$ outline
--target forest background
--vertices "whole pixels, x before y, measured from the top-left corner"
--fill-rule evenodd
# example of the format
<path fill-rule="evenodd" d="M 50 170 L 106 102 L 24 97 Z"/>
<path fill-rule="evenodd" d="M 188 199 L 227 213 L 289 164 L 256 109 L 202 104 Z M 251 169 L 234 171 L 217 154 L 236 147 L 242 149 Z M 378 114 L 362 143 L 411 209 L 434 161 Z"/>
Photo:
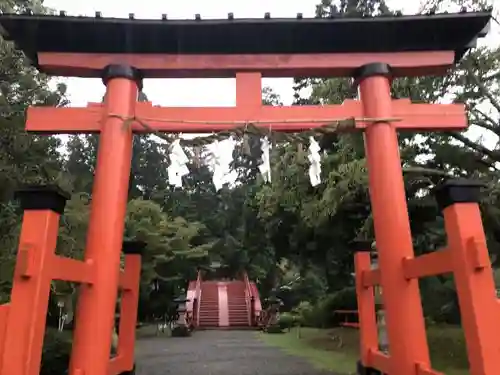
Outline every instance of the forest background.
<path fill-rule="evenodd" d="M 374 238 L 362 135 L 327 135 L 318 139 L 322 147 L 323 183 L 311 188 L 308 177 L 307 144 L 276 143 L 271 152 L 272 183 L 265 183 L 259 175 L 260 140 L 250 135 L 236 143 L 230 167 L 236 179 L 217 192 L 214 186 L 206 146 L 185 147 L 192 160 L 182 189 L 169 186 L 167 172 L 169 157 L 167 145 L 154 136 L 135 136 L 125 238 L 146 241 L 147 251 L 143 261 L 139 316 L 142 321 L 162 313 L 196 276 L 197 268 L 220 264 L 233 276 L 245 269 L 257 283 L 263 299 L 274 293 L 285 301 L 284 310 L 305 311 L 311 326 L 327 326 L 335 324 L 332 310 L 355 308 L 352 240 Z M 462 132 L 399 135 L 403 167 L 421 168 L 421 173 L 404 174 L 415 252 L 420 255 L 442 246 L 446 241 L 443 222 L 430 189 L 442 180 L 444 174 L 481 180 L 487 184 L 481 206 L 491 260 L 496 270 L 500 264 L 500 190 L 498 183 L 500 172 L 500 43 L 472 49 L 448 76 L 398 79 L 393 84 L 393 97 L 408 97 L 417 102 L 464 102 L 468 110 L 471 130 Z M 26 108 L 31 105 L 67 106 L 66 85 L 60 82 L 54 90 L 48 78 L 31 67 L 27 59 L 8 42 L 0 40 L 0 303 L 8 302 L 22 213 L 13 197 L 16 187 L 26 183 L 57 183 L 73 194 L 62 220 L 57 252 L 78 259 L 83 255 L 98 141 L 97 135 L 71 135 L 61 153 L 61 138 L 28 134 L 24 130 Z M 460 317 L 454 284 L 451 275 L 422 279 L 421 288 L 426 319 L 437 323 L 460 324 Z M 295 78 L 296 105 L 339 103 L 357 96 L 349 80 Z M 350 17 L 396 14 L 381 0 L 344 0 L 334 3 L 324 0 L 315 9 L 320 18 L 335 13 Z M 480 0 L 429 0 L 421 9 L 422 13 L 487 9 L 490 3 Z M 58 315 L 57 299 L 75 297 L 76 286 L 55 281 L 48 323 L 53 325 Z M 22 11 L 28 7 L 39 12 L 50 12 L 39 0 L 0 0 L 0 11 Z M 281 98 L 269 88 L 264 88 L 263 101 L 269 105 L 281 105 Z M 310 96 L 301 97 L 304 88 L 309 88 Z M 141 93 L 141 100 L 147 100 L 147 93 Z"/>

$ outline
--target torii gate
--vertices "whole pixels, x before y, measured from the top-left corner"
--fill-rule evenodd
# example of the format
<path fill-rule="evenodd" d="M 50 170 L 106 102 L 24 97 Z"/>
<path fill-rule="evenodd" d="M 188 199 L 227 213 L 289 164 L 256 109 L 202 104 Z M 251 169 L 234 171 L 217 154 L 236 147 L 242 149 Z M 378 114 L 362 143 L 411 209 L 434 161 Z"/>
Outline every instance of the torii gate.
<path fill-rule="evenodd" d="M 131 315 L 119 333 L 128 332 L 122 343 L 123 353 L 110 362 L 111 333 L 118 287 L 123 284 L 118 273 L 125 217 L 133 134 L 154 131 L 196 133 L 226 130 L 242 123 L 292 132 L 314 128 L 339 119 L 358 118 L 351 131 L 364 132 L 369 178 L 369 183 L 380 269 L 369 274 L 358 259 L 358 286 L 362 336 L 360 373 L 378 373 L 375 368 L 391 375 L 436 375 L 431 369 L 417 278 L 423 274 L 413 253 L 397 136 L 397 130 L 430 131 L 466 129 L 467 123 L 464 106 L 459 104 L 413 104 L 406 100 L 391 100 L 391 79 L 402 76 L 443 75 L 478 38 L 485 35 L 491 13 L 474 13 L 354 19 L 285 19 L 237 20 L 230 14 L 227 20 L 169 21 L 164 14 L 161 20 L 107 19 L 97 12 L 96 17 L 70 17 L 62 12 L 59 16 L 1 15 L 0 22 L 6 39 L 14 40 L 43 73 L 60 76 L 101 77 L 106 87 L 106 99 L 103 105 L 93 104 L 86 108 L 32 108 L 28 110 L 26 130 L 39 133 L 99 133 L 100 137 L 88 235 L 84 262 L 54 258 L 58 213 L 62 213 L 66 196 L 59 192 L 45 192 L 45 199 L 35 197 L 33 191 L 21 195 L 25 212 L 11 303 L 0 310 L 0 375 L 38 375 L 50 279 L 57 277 L 83 283 L 78 304 L 70 375 L 108 375 L 132 370 L 135 315 Z M 163 108 L 137 102 L 138 90 L 144 78 L 199 77 L 236 77 L 236 106 L 229 108 Z M 338 105 L 287 107 L 268 107 L 261 104 L 261 76 L 354 77 L 359 88 L 359 100 Z M 498 345 L 487 338 L 485 328 L 498 333 L 498 322 L 480 308 L 494 310 L 497 301 L 492 298 L 474 299 L 467 293 L 462 306 L 472 374 L 497 375 L 493 365 Z M 378 353 L 372 332 L 374 319 L 366 310 L 374 282 L 382 285 L 390 349 L 389 357 Z M 466 260 L 453 259 L 453 270 L 461 270 L 468 275 L 462 282 L 491 288 L 486 248 L 477 246 L 476 273 L 465 270 Z M 452 209 L 449 231 L 456 234 L 465 217 Z M 477 204 L 471 203 L 464 213 L 472 215 L 474 229 L 481 233 Z M 475 200 L 450 194 L 445 197 L 449 204 Z M 150 127 L 146 128 L 136 122 L 126 126 L 130 119 L 145 120 Z M 57 266 L 71 269 L 72 273 L 56 270 Z M 462 242 L 456 240 L 452 245 L 462 250 Z"/>

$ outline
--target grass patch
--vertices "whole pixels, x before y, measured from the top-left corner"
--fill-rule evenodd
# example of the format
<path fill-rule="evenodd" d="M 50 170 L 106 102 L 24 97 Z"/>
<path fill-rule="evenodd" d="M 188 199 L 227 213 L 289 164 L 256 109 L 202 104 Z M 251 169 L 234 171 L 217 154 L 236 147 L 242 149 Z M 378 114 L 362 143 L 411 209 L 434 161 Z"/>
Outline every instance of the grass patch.
<path fill-rule="evenodd" d="M 279 335 L 272 335 L 261 333 L 259 335 L 263 341 L 272 346 L 278 347 L 288 354 L 301 357 L 309 361 L 315 368 L 332 371 L 340 375 L 348 375 L 355 374 L 356 362 L 359 357 L 359 331 L 349 328 L 338 328 L 325 330 L 310 328 L 301 328 L 299 337 L 297 327 L 289 332 Z M 433 366 L 436 370 L 441 371 L 448 375 L 468 375 L 468 366 L 463 335 L 461 328 L 451 327 L 433 326 L 428 328 L 427 332 Z M 342 342 L 341 346 L 335 337 L 341 337 Z"/>
<path fill-rule="evenodd" d="M 427 334 L 432 364 L 440 371 L 444 371 L 446 375 L 465 375 L 469 374 L 468 367 L 469 369 L 465 340 L 462 329 L 455 326 L 431 326 L 427 328 Z"/>
<path fill-rule="evenodd" d="M 296 328 L 289 332 L 279 335 L 273 335 L 262 333 L 259 334 L 263 341 L 272 346 L 279 347 L 285 352 L 291 355 L 302 357 L 310 362 L 316 369 L 333 371 L 340 374 L 354 374 L 355 372 L 357 358 L 356 354 L 348 351 L 335 349 L 331 350 L 330 346 L 337 346 L 329 337 L 327 330 L 323 330 L 311 328 L 301 328 L 300 331 L 301 338 L 298 337 L 298 329 Z"/>

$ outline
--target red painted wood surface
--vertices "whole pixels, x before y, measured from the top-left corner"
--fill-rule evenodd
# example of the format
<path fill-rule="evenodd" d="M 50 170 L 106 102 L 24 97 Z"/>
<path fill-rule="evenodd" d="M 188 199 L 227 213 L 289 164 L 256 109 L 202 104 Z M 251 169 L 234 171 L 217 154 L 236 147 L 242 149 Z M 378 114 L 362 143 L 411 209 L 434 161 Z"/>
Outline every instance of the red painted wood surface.
<path fill-rule="evenodd" d="M 291 77 L 295 76 L 320 77 L 351 76 L 358 67 L 375 61 L 390 64 L 394 76 L 443 75 L 454 63 L 455 51 L 423 51 L 421 52 L 374 53 L 332 53 L 310 54 L 245 54 L 235 55 L 161 54 L 82 53 L 65 53 L 41 52 L 37 54 L 39 66 L 49 75 L 85 77 L 100 77 L 103 68 L 110 64 L 127 64 L 139 68 L 145 78 L 232 78 L 239 72 L 260 72 L 267 77 Z"/>
<path fill-rule="evenodd" d="M 199 328 L 242 328 L 251 327 L 251 323 L 248 318 L 250 305 L 247 303 L 245 282 L 240 280 L 234 280 L 230 281 L 201 281 L 201 290 L 199 320 Z M 250 283 L 254 300 L 254 307 L 257 313 L 260 313 L 262 309 L 260 298 L 255 283 Z M 195 287 L 196 283 L 194 281 L 189 284 L 187 295 L 192 296 L 195 292 Z"/>
<path fill-rule="evenodd" d="M 218 282 L 218 295 L 219 309 L 218 313 L 219 321 L 219 327 L 227 327 L 231 324 L 229 322 L 228 299 L 228 292 L 227 283 L 223 282 Z"/>
<path fill-rule="evenodd" d="M 150 133 L 152 129 L 163 132 L 205 133 L 228 130 L 251 123 L 258 127 L 271 128 L 275 131 L 296 132 L 316 128 L 342 119 L 357 118 L 356 127 L 349 131 L 360 131 L 365 129 L 367 125 L 361 104 L 355 100 L 347 100 L 341 105 L 282 106 L 248 105 L 253 98 L 240 99 L 242 103 L 234 107 L 164 107 L 154 106 L 149 102 L 136 104 L 134 117 L 146 123 L 149 129 L 136 122 L 130 123 L 133 133 Z M 392 100 L 392 117 L 399 120 L 393 123 L 398 130 L 405 131 L 462 130 L 467 128 L 467 121 L 464 104 L 417 104 L 405 99 Z M 27 112 L 26 131 L 38 133 L 99 133 L 102 129 L 103 108 L 92 103 L 85 108 L 70 107 L 64 108 L 40 107 L 30 107 Z M 260 91 L 254 96 L 260 100 Z M 248 86 L 242 86 L 248 90 Z"/>

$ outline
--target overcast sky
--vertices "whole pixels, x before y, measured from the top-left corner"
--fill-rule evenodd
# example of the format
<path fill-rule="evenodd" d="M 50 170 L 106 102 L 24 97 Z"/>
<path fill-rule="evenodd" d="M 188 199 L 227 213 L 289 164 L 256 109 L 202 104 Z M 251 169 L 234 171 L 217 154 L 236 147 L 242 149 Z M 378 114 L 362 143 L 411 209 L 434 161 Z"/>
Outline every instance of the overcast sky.
<path fill-rule="evenodd" d="M 262 18 L 266 12 L 270 12 L 272 17 L 295 17 L 297 13 L 303 13 L 305 17 L 313 17 L 316 5 L 321 0 L 172 0 L 168 1 L 156 0 L 121 0 L 117 1 L 95 0 L 76 1 L 62 0 L 45 0 L 44 5 L 57 10 L 64 10 L 73 15 L 83 15 L 94 16 L 95 11 L 101 11 L 104 17 L 128 17 L 128 13 L 135 13 L 136 18 L 143 18 L 160 19 L 162 14 L 166 13 L 171 19 L 193 19 L 195 14 L 199 14 L 204 18 L 227 18 L 227 14 L 232 12 L 236 18 Z M 145 80 L 144 85 L 144 91 L 153 104 L 167 106 L 218 106 L 235 104 L 235 86 L 234 79 L 170 79 L 166 80 Z M 73 106 L 83 106 L 90 101 L 100 101 L 104 92 L 104 87 L 99 79 L 72 79 L 67 80 L 70 98 Z M 292 78 L 282 78 L 278 79 L 265 79 L 264 84 L 272 87 L 281 97 L 285 104 L 290 104 L 293 98 L 292 83 Z M 420 0 L 388 0 L 389 4 L 404 8 L 404 13 L 416 13 L 419 7 Z"/>
<path fill-rule="evenodd" d="M 168 14 L 169 19 L 193 19 L 196 14 L 200 14 L 203 19 L 226 18 L 228 13 L 233 13 L 235 18 L 262 18 L 266 12 L 270 12 L 272 17 L 295 17 L 297 13 L 303 13 L 304 17 L 313 17 L 316 6 L 321 0 L 172 0 L 121 0 L 117 1 L 105 0 L 86 0 L 81 2 L 65 0 L 45 0 L 44 5 L 57 10 L 65 10 L 70 15 L 81 15 L 94 16 L 96 11 L 101 11 L 104 17 L 120 17 L 127 18 L 129 13 L 134 13 L 136 18 L 160 19 L 162 14 Z M 153 105 L 172 106 L 235 106 L 235 79 L 173 79 L 153 80 L 144 81 L 144 91 Z M 105 91 L 100 79 L 84 79 L 73 78 L 66 79 L 71 106 L 86 106 L 87 102 L 100 102 Z M 278 79 L 265 79 L 263 84 L 271 87 L 278 93 L 285 104 L 291 104 L 293 99 L 292 78 L 280 78 Z M 385 0 L 392 9 L 400 9 L 405 14 L 416 14 L 420 8 L 421 0 Z M 493 23 L 493 29 L 485 43 L 496 45 L 500 42 L 498 25 Z M 227 164 L 231 157 L 232 147 L 225 142 L 217 148 L 224 154 L 222 163 Z M 483 133 L 471 128 L 468 133 L 473 138 L 479 137 Z M 498 140 L 488 137 L 487 145 L 492 148 Z"/>

